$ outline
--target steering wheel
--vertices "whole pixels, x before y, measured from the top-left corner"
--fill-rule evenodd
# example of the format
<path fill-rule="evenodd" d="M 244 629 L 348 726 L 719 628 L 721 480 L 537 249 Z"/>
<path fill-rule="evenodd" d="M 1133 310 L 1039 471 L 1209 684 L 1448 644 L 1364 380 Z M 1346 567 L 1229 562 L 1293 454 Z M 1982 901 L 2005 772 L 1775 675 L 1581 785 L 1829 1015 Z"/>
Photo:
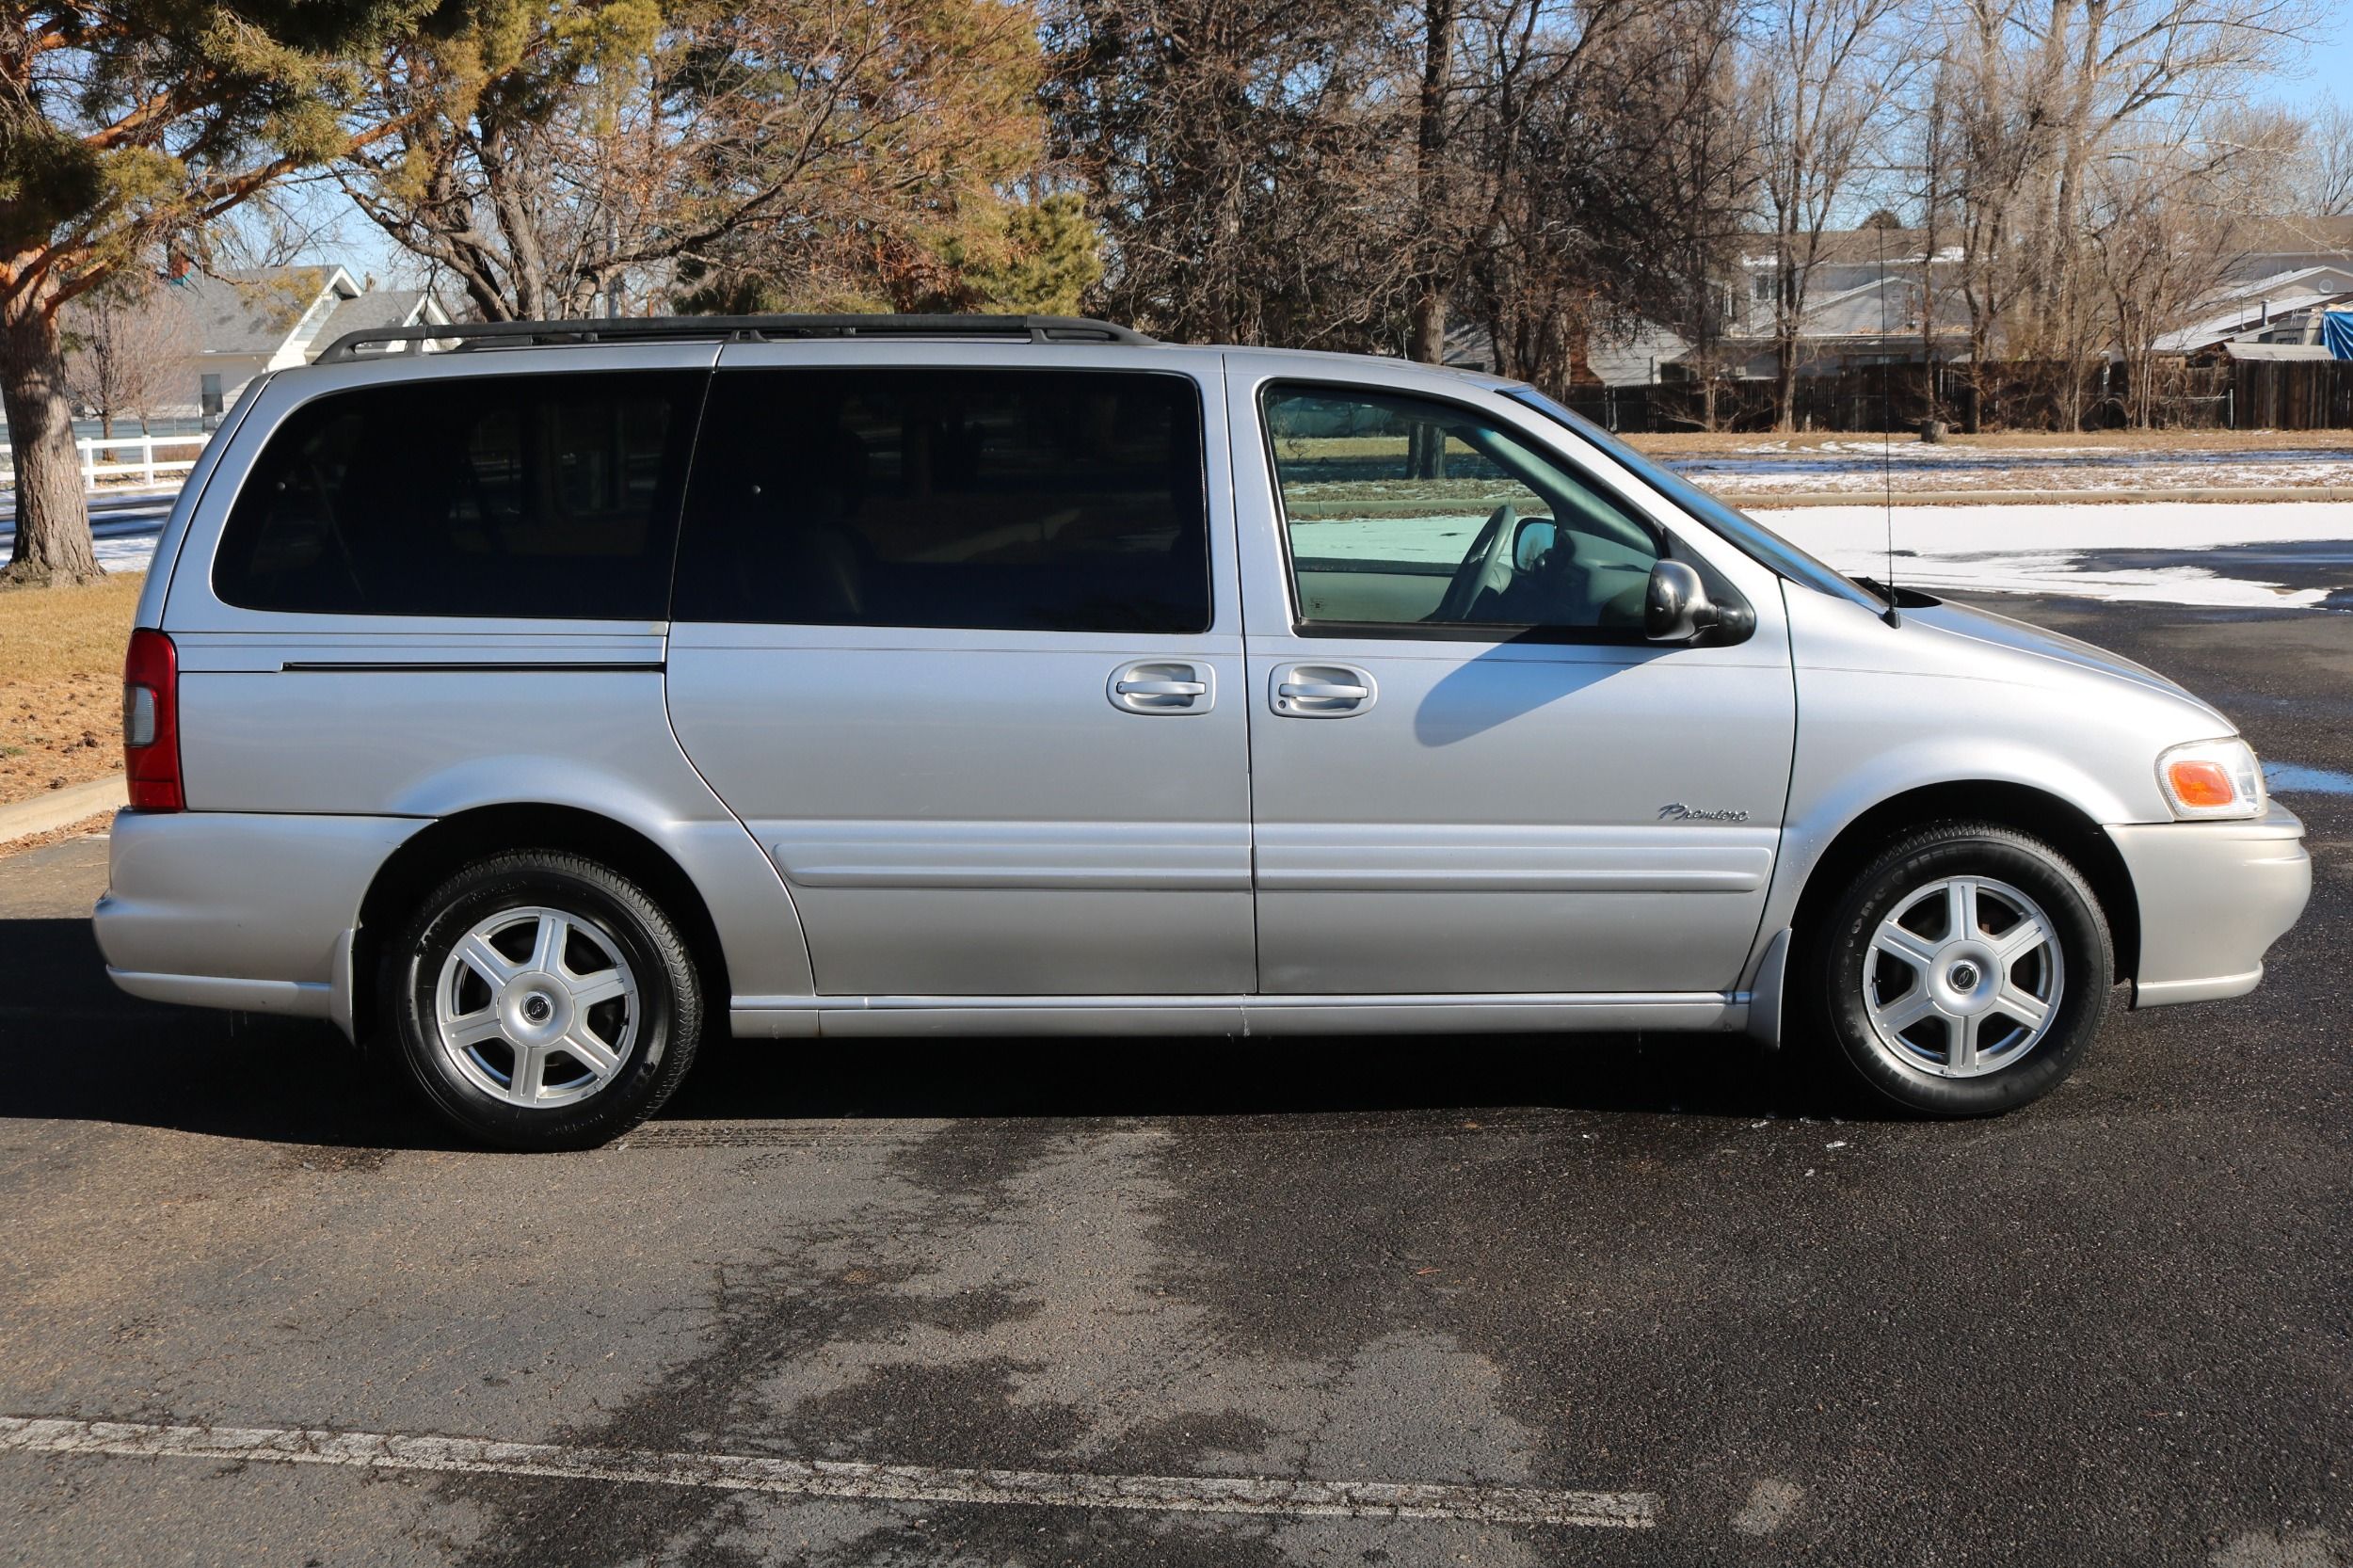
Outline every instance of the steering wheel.
<path fill-rule="evenodd" d="M 1456 570 L 1437 608 L 1426 619 L 1436 622 L 1465 622 L 1482 593 L 1490 589 L 1500 592 L 1509 587 L 1514 575 L 1513 554 L 1519 520 L 1514 507 L 1508 502 L 1498 506 L 1490 516 Z"/>

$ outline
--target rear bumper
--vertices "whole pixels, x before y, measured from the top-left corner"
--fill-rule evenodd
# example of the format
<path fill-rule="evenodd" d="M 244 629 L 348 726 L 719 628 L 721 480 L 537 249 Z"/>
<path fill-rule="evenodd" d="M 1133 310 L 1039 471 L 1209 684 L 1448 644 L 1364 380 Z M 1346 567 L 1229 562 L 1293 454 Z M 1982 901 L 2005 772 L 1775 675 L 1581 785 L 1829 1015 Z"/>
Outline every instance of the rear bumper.
<path fill-rule="evenodd" d="M 155 813 L 126 811 L 117 815 L 111 839 L 109 888 L 93 911 L 95 935 L 114 984 L 132 995 L 168 1002 L 328 1017 L 352 1032 L 351 950 L 360 904 L 377 871 L 395 848 L 427 824 L 419 819 L 199 812 Z"/>
<path fill-rule="evenodd" d="M 2299 818 L 2275 804 L 2265 817 L 2254 821 L 2111 825 L 2106 829 L 2131 876 L 2140 918 L 2140 955 L 2134 984 L 2134 1006 L 2144 1007 L 2231 998 L 2250 992 L 2262 979 L 2264 952 L 2298 919 L 2310 896 L 2312 872 Z"/>

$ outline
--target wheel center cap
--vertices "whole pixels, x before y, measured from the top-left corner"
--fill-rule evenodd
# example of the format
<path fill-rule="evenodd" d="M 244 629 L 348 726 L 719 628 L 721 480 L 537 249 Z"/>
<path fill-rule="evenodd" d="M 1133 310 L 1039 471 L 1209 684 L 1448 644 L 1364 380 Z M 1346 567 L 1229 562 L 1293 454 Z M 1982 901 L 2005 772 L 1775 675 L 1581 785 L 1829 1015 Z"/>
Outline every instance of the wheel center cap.
<path fill-rule="evenodd" d="M 518 976 L 502 991 L 497 1004 L 511 1041 L 537 1045 L 551 1043 L 571 1027 L 573 1012 L 555 975 L 536 972 Z"/>
<path fill-rule="evenodd" d="M 1956 990 L 1967 991 L 1975 989 L 1980 978 L 1979 972 L 1975 964 L 1964 960 L 1953 966 L 1950 972 L 1950 982 Z"/>

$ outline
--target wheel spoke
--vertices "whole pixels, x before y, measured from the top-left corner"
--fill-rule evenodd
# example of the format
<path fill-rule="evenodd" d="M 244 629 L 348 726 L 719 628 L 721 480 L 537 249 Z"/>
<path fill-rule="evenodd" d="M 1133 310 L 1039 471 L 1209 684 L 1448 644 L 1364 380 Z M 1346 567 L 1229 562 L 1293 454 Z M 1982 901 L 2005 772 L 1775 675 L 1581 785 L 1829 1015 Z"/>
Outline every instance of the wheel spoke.
<path fill-rule="evenodd" d="M 453 1047 L 465 1049 L 503 1037 L 503 1023 L 494 1006 L 444 1022 L 441 1027 L 445 1037 Z"/>
<path fill-rule="evenodd" d="M 1983 1013 L 1971 1013 L 1957 1016 L 1947 1016 L 1947 1066 L 1957 1071 L 1974 1070 L 1977 1063 L 1978 1031 Z"/>
<path fill-rule="evenodd" d="M 2033 1031 L 2040 1031 L 2047 1023 L 2052 1012 L 2051 1005 L 2014 984 L 2006 984 L 1999 991 L 1996 1000 L 1998 1010 Z"/>
<path fill-rule="evenodd" d="M 532 956 L 529 961 L 530 968 L 543 973 L 559 973 L 570 929 L 569 922 L 561 916 L 552 913 L 543 913 L 539 917 Z"/>
<path fill-rule="evenodd" d="M 1950 941 L 1978 935 L 1979 927 L 1977 887 L 1974 881 L 1964 878 L 1955 878 L 1947 885 L 1946 893 L 1948 926 L 1945 940 Z"/>
<path fill-rule="evenodd" d="M 1896 958 L 1909 966 L 1925 978 L 1935 961 L 1939 945 L 1890 920 L 1882 923 L 1872 941 L 1872 949 Z"/>
<path fill-rule="evenodd" d="M 2025 915 L 2009 930 L 1992 940 L 1992 945 L 2004 968 L 2013 966 L 2018 960 L 2044 944 L 2051 936 L 2041 920 L 2032 915 Z"/>
<path fill-rule="evenodd" d="M 620 1062 L 618 1055 L 592 1033 L 584 1024 L 576 1023 L 559 1043 L 559 1047 L 591 1071 L 600 1080 L 608 1078 L 618 1068 Z"/>
<path fill-rule="evenodd" d="M 1880 1021 L 1891 1033 L 1899 1033 L 1938 1011 L 1933 994 L 1924 979 L 1907 994 L 1881 1011 Z"/>
<path fill-rule="evenodd" d="M 502 954 L 477 931 L 462 937 L 456 949 L 456 955 L 494 989 L 507 984 L 519 972 L 518 968 Z"/>
<path fill-rule="evenodd" d="M 584 1009 L 628 995 L 630 988 L 628 982 L 617 968 L 597 972 L 584 977 L 564 975 L 575 1007 Z"/>
<path fill-rule="evenodd" d="M 545 1054 L 541 1048 L 516 1045 L 508 1090 L 513 1098 L 525 1103 L 536 1101 L 539 1096 L 544 1077 Z"/>

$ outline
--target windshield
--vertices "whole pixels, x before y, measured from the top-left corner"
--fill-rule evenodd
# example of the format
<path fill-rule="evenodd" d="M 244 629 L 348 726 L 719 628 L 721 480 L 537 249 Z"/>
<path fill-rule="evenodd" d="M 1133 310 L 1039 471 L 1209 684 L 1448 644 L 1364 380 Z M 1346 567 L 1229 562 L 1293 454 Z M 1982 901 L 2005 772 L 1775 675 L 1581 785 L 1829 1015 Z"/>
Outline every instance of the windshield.
<path fill-rule="evenodd" d="M 1604 450 L 1685 511 L 1697 518 L 1755 559 L 1785 577 L 1825 593 L 1879 609 L 1882 599 L 1692 483 L 1640 453 L 1625 441 L 1531 387 L 1505 388 L 1505 395 L 1549 417 Z"/>

